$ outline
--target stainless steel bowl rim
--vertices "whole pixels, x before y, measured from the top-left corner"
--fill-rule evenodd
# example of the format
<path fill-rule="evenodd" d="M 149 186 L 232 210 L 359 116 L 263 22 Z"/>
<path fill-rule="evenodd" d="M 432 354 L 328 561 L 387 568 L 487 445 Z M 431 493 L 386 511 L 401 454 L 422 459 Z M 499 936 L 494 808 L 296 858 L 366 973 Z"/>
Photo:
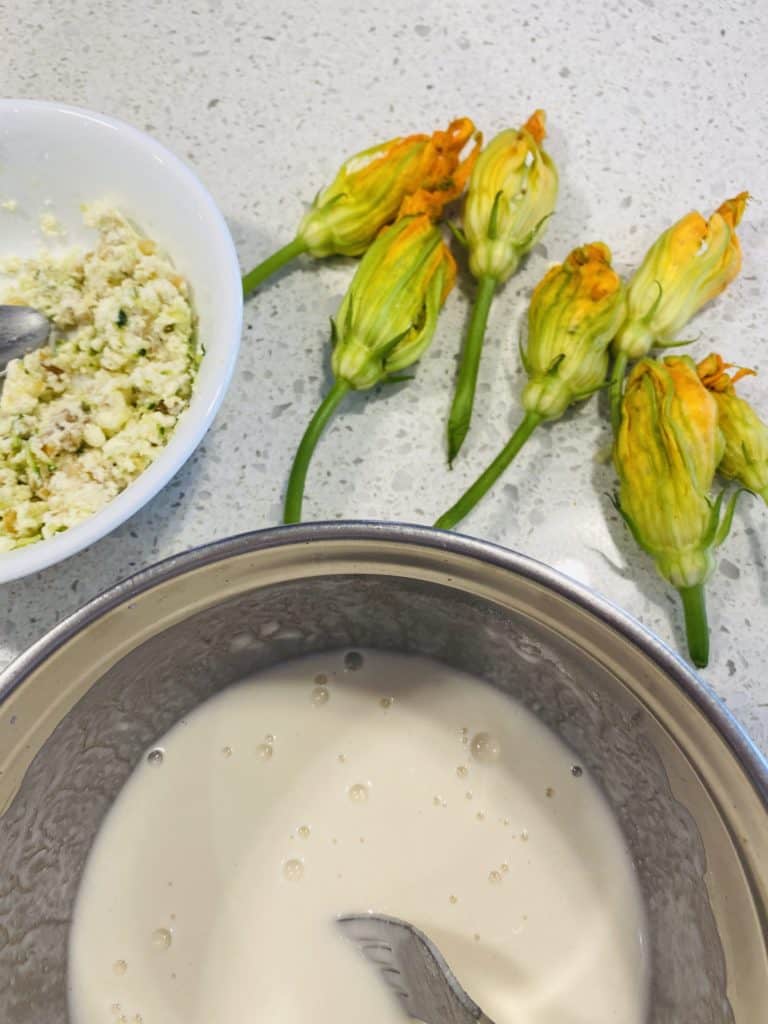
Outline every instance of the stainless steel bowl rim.
<path fill-rule="evenodd" d="M 636 619 L 592 589 L 533 558 L 492 543 L 467 536 L 416 525 L 375 521 L 333 521 L 280 527 L 248 532 L 202 545 L 160 561 L 118 582 L 57 624 L 19 656 L 0 674 L 0 705 L 20 685 L 28 674 L 80 631 L 116 607 L 163 582 L 171 580 L 201 566 L 269 548 L 333 541 L 369 541 L 404 544 L 446 551 L 506 570 L 535 582 L 572 601 L 617 631 L 642 651 L 694 702 L 725 740 L 768 810 L 768 761 L 711 686 L 698 676 L 680 657 Z"/>

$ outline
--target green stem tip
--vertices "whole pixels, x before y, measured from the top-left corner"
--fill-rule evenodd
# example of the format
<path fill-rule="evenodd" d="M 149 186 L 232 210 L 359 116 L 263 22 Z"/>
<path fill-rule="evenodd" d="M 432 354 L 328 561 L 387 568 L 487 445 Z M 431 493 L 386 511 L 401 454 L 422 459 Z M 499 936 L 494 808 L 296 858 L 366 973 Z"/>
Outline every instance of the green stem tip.
<path fill-rule="evenodd" d="M 678 588 L 683 605 L 688 648 L 691 659 L 696 667 L 703 668 L 708 665 L 709 657 L 709 631 L 706 607 L 704 584 L 699 584 L 694 586 Z"/>
<path fill-rule="evenodd" d="M 620 351 L 614 359 L 609 385 L 610 408 L 612 428 L 615 435 L 618 431 L 621 420 L 621 407 L 623 391 L 623 386 L 628 360 L 626 353 Z"/>
<path fill-rule="evenodd" d="M 448 455 L 449 463 L 453 462 L 461 447 L 470 425 L 483 342 L 490 309 L 497 282 L 495 278 L 485 275 L 478 279 L 477 292 L 462 356 L 448 423 Z"/>
<path fill-rule="evenodd" d="M 308 425 L 297 450 L 292 467 L 287 488 L 284 510 L 284 524 L 293 524 L 301 521 L 302 507 L 306 479 L 309 466 L 315 448 L 328 422 L 339 404 L 351 387 L 345 380 L 336 380 L 333 386 L 324 398 Z"/>
<path fill-rule="evenodd" d="M 434 524 L 437 528 L 451 529 L 464 519 L 489 490 L 510 464 L 542 420 L 538 413 L 528 412 L 502 451 L 453 506 L 441 516 Z"/>
<path fill-rule="evenodd" d="M 296 237 L 286 245 L 279 249 L 244 276 L 242 280 L 243 294 L 245 298 L 270 276 L 299 255 L 307 251 L 307 245 L 300 237 Z"/>

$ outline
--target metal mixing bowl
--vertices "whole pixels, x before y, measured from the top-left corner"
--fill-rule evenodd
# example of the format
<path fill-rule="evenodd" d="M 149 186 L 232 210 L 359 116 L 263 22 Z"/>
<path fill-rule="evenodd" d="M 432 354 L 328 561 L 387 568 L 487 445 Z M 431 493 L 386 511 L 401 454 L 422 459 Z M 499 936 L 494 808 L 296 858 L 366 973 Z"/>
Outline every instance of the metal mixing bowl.
<path fill-rule="evenodd" d="M 758 1024 L 768 1008 L 768 766 L 726 709 L 685 665 L 642 627 L 596 595 L 538 563 L 487 544 L 427 529 L 383 525 L 329 524 L 262 532 L 217 543 L 164 562 L 117 586 L 53 629 L 0 677 L 0 1019 L 7 1024 L 62 1024 L 66 1019 L 66 964 L 68 925 L 83 864 L 103 816 L 143 752 L 179 718 L 217 691 L 245 674 L 286 658 L 328 649 L 364 646 L 425 654 L 486 678 L 519 700 L 565 741 L 603 787 L 634 859 L 648 918 L 651 983 L 649 1020 L 655 1024 Z"/>

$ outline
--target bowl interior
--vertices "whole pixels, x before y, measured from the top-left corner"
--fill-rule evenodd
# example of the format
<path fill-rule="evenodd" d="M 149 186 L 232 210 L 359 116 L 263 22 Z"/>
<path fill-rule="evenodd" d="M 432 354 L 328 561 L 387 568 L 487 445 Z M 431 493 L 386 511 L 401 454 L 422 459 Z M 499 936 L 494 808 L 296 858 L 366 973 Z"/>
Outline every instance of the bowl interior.
<path fill-rule="evenodd" d="M 473 583 L 464 561 L 437 557 L 441 570 L 364 564 L 364 557 L 315 559 L 307 575 L 307 559 L 296 544 L 295 571 L 247 555 L 166 580 L 110 610 L 47 660 L 0 706 L 0 728 L 17 741 L 0 774 L 0 809 L 7 803 L 0 832 L 0 978 L 13 965 L 15 984 L 0 988 L 0 1017 L 9 1023 L 66 1021 L 66 957 L 68 925 L 82 867 L 104 814 L 143 753 L 173 723 L 211 695 L 246 674 L 286 658 L 324 650 L 361 646 L 424 654 L 486 678 L 524 704 L 567 743 L 601 785 L 623 831 L 636 868 L 649 923 L 650 1019 L 656 1024 L 722 1024 L 752 1020 L 768 994 L 763 903 L 745 864 L 698 758 L 705 756 L 725 779 L 727 765 L 717 763 L 723 741 L 711 728 L 697 740 L 696 728 L 674 735 L 664 720 L 663 700 L 682 701 L 671 720 L 682 720 L 683 697 L 647 658 L 609 628 L 540 585 L 508 572 L 498 576 L 498 589 Z M 738 823 L 746 839 L 765 845 L 765 805 L 751 804 Z M 33 733 L 46 713 L 53 731 L 22 778 L 18 768 L 43 741 Z"/>
<path fill-rule="evenodd" d="M 199 339 L 205 350 L 192 400 L 162 454 L 126 491 L 95 516 L 65 533 L 31 547 L 0 555 L 0 582 L 42 568 L 105 534 L 157 492 L 187 458 L 206 431 L 230 380 L 239 344 L 242 316 L 242 296 L 238 263 L 229 230 L 205 187 L 179 159 L 144 133 L 105 116 L 53 103 L 0 100 L 0 204 L 12 199 L 17 205 L 13 211 L 0 207 L 0 258 L 12 255 L 32 256 L 43 247 L 54 249 L 93 241 L 95 235 L 83 226 L 81 205 L 99 199 L 109 200 L 150 237 L 157 241 L 190 283 L 199 325 Z M 40 228 L 40 217 L 52 213 L 66 233 L 62 237 L 48 236 Z"/>

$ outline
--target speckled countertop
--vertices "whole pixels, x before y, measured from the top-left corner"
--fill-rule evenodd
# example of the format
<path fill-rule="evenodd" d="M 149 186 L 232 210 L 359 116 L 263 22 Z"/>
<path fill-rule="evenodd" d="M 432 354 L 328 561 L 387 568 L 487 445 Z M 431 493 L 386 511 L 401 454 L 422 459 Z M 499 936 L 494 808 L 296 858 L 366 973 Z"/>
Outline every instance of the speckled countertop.
<path fill-rule="evenodd" d="M 444 126 L 451 117 L 469 114 L 488 135 L 522 121 L 538 105 L 548 111 L 551 151 L 561 170 L 559 212 L 521 272 L 502 289 L 492 311 L 472 433 L 454 472 L 447 473 L 443 451 L 445 418 L 470 293 L 458 287 L 450 297 L 431 350 L 411 383 L 385 393 L 352 398 L 330 429 L 312 465 L 305 512 L 311 518 L 368 517 L 429 522 L 455 498 L 506 440 L 518 414 L 522 382 L 516 341 L 530 290 L 549 264 L 576 244 L 600 238 L 610 244 L 620 271 L 629 271 L 661 229 L 694 206 L 709 214 L 723 199 L 746 187 L 755 195 L 740 233 L 745 254 L 743 275 L 695 321 L 696 354 L 715 348 L 764 372 L 744 390 L 768 412 L 768 167 L 764 152 L 768 128 L 768 35 L 759 0 L 672 5 L 656 0 L 588 5 L 490 0 L 478 3 L 391 0 L 386 4 L 305 0 L 244 5 L 227 0 L 150 0 L 142 5 L 14 0 L 0 8 L 0 33 L 8 59 L 0 75 L 4 95 L 58 99 L 116 115 L 151 133 L 191 163 L 216 197 L 230 225 L 245 268 L 291 237 L 303 208 L 345 156 L 391 135 Z M 117 532 L 62 565 L 0 589 L 0 666 L 89 597 L 140 567 L 202 542 L 278 522 L 289 459 L 327 381 L 328 323 L 352 274 L 350 263 L 308 261 L 271 284 L 248 303 L 242 351 L 234 383 L 206 441 L 166 490 Z M 598 589 L 679 649 L 684 641 L 676 599 L 637 550 L 611 507 L 612 469 L 594 455 L 610 438 L 600 403 L 592 399 L 556 425 L 538 431 L 496 493 L 465 522 L 467 531 L 523 551 Z M 746 499 L 708 590 L 714 654 L 705 675 L 762 748 L 768 752 L 768 680 L 763 643 L 768 632 L 768 508 Z"/>

